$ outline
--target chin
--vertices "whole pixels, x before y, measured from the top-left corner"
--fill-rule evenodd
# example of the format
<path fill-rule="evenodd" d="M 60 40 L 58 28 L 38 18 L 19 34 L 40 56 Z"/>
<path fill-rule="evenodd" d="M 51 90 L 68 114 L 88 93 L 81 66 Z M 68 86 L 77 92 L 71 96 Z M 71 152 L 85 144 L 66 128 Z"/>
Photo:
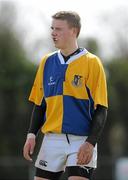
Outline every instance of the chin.
<path fill-rule="evenodd" d="M 56 44 L 55 43 L 55 47 L 59 49 L 61 49 L 61 46 L 60 46 Z"/>

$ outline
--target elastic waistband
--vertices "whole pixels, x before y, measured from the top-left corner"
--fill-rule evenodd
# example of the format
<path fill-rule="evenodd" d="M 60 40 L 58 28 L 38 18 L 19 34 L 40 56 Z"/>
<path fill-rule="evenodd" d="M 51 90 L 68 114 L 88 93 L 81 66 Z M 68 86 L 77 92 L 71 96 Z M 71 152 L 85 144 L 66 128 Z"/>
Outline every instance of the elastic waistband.
<path fill-rule="evenodd" d="M 87 136 L 81 136 L 69 134 L 61 134 L 51 133 L 47 133 L 46 132 L 45 137 L 48 137 L 58 139 L 65 139 L 66 135 L 67 137 L 68 135 L 69 141 L 72 140 L 84 140 L 82 139 L 86 140 L 87 138 Z"/>

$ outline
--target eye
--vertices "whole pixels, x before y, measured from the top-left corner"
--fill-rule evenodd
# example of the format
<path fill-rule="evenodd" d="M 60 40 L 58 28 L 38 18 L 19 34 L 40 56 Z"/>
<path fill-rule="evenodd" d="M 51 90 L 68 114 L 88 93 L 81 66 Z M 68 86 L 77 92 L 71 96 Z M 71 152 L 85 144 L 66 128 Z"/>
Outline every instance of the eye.
<path fill-rule="evenodd" d="M 57 31 L 61 31 L 61 28 L 57 27 L 59 28 L 56 28 Z"/>
<path fill-rule="evenodd" d="M 63 30 L 61 29 L 63 28 L 57 27 L 52 27 L 51 25 L 51 30 L 54 31 L 58 32 Z"/>

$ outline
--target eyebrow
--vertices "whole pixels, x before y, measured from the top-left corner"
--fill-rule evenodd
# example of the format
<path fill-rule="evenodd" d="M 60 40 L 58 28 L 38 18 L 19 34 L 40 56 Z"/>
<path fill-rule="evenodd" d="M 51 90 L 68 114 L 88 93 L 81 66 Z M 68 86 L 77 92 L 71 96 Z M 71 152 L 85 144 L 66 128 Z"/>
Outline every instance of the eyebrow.
<path fill-rule="evenodd" d="M 53 29 L 57 29 L 55 30 L 59 29 L 58 30 L 61 29 L 63 28 L 61 27 L 55 27 L 51 26 L 52 31 Z"/>

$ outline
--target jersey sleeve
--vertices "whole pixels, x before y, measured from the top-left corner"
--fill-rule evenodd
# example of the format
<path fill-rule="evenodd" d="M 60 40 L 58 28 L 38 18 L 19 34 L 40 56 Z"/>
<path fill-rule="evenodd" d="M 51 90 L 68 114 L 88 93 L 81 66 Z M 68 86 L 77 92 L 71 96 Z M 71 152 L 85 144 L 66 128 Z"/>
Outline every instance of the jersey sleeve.
<path fill-rule="evenodd" d="M 44 97 L 43 82 L 43 73 L 45 62 L 47 58 L 43 58 L 41 61 L 41 62 L 38 68 L 34 82 L 30 93 L 29 100 L 30 101 L 37 105 L 41 105 L 43 97 Z"/>
<path fill-rule="evenodd" d="M 94 102 L 95 107 L 97 106 L 95 105 L 99 105 L 98 104 L 103 106 L 108 107 L 107 89 L 106 77 L 104 69 L 100 59 L 99 58 L 95 56 L 94 58 L 93 56 L 93 58 L 89 60 L 89 71 L 87 83 L 87 87 L 89 88 L 90 92 L 91 95 Z"/>

